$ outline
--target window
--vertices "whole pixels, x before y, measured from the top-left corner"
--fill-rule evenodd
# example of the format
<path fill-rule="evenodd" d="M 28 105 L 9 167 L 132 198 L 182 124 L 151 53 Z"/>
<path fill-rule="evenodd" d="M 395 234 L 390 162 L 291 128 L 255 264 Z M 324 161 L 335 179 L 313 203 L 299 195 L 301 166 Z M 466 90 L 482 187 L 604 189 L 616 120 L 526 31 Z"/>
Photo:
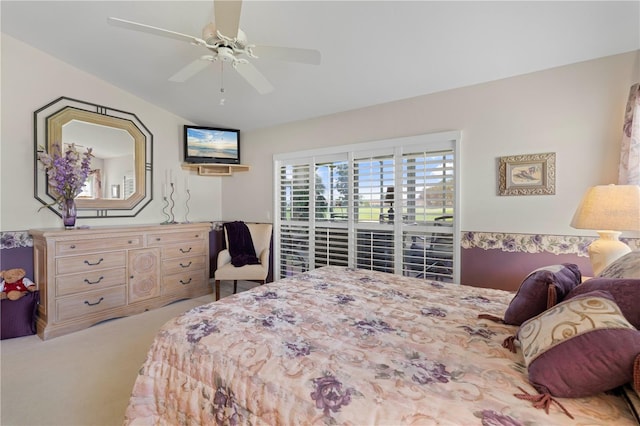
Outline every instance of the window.
<path fill-rule="evenodd" d="M 312 152 L 282 154 L 275 157 L 276 212 L 274 248 L 277 279 L 326 265 L 338 265 L 369 269 L 410 276 L 447 281 L 458 281 L 459 227 L 457 210 L 458 184 L 456 173 L 458 161 L 459 132 L 448 132 L 378 142 L 329 148 Z"/>

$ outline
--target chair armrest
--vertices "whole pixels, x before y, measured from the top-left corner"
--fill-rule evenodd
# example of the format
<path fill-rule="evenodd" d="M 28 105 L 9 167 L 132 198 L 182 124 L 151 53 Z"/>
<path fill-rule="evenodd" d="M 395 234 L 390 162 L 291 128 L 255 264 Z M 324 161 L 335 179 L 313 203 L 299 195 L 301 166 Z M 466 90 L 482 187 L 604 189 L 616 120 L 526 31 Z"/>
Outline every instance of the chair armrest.
<path fill-rule="evenodd" d="M 217 268 L 219 268 L 225 265 L 226 264 L 231 263 L 231 256 L 228 249 L 223 249 L 225 250 L 220 251 L 217 258 Z"/>
<path fill-rule="evenodd" d="M 265 248 L 261 253 L 259 258 L 262 265 L 265 265 L 267 268 L 269 264 L 269 262 L 270 248 Z"/>

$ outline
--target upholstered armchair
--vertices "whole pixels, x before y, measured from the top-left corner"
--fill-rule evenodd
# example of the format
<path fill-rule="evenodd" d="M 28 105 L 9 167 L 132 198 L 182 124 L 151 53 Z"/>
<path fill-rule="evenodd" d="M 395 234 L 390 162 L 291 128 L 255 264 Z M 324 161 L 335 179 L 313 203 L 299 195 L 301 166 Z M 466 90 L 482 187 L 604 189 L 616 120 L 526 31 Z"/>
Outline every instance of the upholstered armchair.
<path fill-rule="evenodd" d="M 272 232 L 272 224 L 246 223 L 250 233 L 256 255 L 261 263 L 257 264 L 247 264 L 243 266 L 237 267 L 231 263 L 232 259 L 229 249 L 229 237 L 225 228 L 224 235 L 227 248 L 223 250 L 218 254 L 217 261 L 217 268 L 214 275 L 215 283 L 215 300 L 220 300 L 220 280 L 234 280 L 234 294 L 237 292 L 237 280 L 253 281 L 257 281 L 264 285 L 269 271 L 269 265 L 270 247 Z"/>

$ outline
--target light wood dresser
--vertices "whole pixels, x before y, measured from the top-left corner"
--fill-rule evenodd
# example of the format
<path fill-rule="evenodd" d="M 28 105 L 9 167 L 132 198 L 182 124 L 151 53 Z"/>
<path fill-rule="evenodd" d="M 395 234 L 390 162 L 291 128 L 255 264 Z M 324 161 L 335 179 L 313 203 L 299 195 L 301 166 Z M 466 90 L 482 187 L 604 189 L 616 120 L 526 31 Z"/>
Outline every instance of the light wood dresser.
<path fill-rule="evenodd" d="M 44 340 L 86 328 L 104 320 L 131 315 L 162 306 L 177 300 L 201 296 L 213 292 L 209 282 L 209 241 L 210 223 L 183 224 L 104 227 L 71 230 L 53 229 L 33 229 L 29 231 L 33 238 L 34 246 L 34 279 L 40 291 L 40 299 L 37 322 L 37 333 Z"/>

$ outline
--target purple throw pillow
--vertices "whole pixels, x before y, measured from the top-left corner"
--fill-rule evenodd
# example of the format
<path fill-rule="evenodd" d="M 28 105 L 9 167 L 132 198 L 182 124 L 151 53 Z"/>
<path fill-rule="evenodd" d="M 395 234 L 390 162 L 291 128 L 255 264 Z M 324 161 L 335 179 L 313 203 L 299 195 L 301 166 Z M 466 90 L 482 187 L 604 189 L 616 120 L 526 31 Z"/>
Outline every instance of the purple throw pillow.
<path fill-rule="evenodd" d="M 603 290 L 609 292 L 613 297 L 625 317 L 635 328 L 640 329 L 640 279 L 616 278 L 593 278 L 586 281 L 572 289 L 567 295 L 565 299 L 570 299 L 589 292 L 597 290 Z"/>
<path fill-rule="evenodd" d="M 612 296 L 604 291 L 593 291 L 564 301 L 524 323 L 517 333 L 528 370 L 530 383 L 541 393 L 561 397 L 574 398 L 594 395 L 623 385 L 632 381 L 634 377 L 634 362 L 640 352 L 640 333 L 625 319 Z"/>
<path fill-rule="evenodd" d="M 553 265 L 538 269 L 529 274 L 522 283 L 504 314 L 504 323 L 514 325 L 520 325 L 525 321 L 543 312 L 564 299 L 568 292 L 580 283 L 582 278 L 578 265 L 567 263 L 559 265 Z"/>
<path fill-rule="evenodd" d="M 32 292 L 28 292 L 18 300 L 13 301 L 8 299 L 4 299 L 0 301 L 0 339 L 6 339 L 36 334 L 36 327 L 35 323 L 37 307 L 39 299 L 39 290 Z"/>

